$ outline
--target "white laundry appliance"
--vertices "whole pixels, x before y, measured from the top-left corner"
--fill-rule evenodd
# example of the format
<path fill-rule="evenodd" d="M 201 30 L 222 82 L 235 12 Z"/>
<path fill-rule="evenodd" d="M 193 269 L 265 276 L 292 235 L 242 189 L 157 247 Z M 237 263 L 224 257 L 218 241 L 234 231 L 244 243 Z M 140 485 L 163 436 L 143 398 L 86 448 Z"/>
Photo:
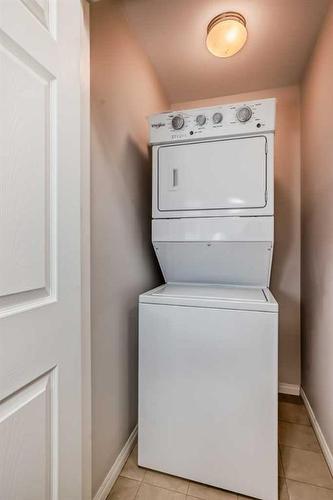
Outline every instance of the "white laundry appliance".
<path fill-rule="evenodd" d="M 278 500 L 277 400 L 278 396 L 278 305 L 268 289 L 272 262 L 274 223 L 274 155 L 275 99 L 158 114 L 150 118 L 153 170 L 152 241 L 166 284 L 141 295 L 139 299 L 139 412 L 138 463 L 142 466 L 264 500 Z"/>

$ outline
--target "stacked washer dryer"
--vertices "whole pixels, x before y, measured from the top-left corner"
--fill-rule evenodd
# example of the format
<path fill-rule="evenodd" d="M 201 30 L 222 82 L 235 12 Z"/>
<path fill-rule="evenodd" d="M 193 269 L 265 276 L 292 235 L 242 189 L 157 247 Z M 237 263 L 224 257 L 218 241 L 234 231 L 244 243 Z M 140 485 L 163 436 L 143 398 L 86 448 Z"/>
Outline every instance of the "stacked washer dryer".
<path fill-rule="evenodd" d="M 272 262 L 274 223 L 274 155 L 275 99 L 244 103 L 160 114 L 150 117 L 153 170 L 152 241 L 166 284 L 141 295 L 139 301 L 139 465 L 264 500 L 278 500 L 277 397 L 278 305 L 268 288 Z"/>

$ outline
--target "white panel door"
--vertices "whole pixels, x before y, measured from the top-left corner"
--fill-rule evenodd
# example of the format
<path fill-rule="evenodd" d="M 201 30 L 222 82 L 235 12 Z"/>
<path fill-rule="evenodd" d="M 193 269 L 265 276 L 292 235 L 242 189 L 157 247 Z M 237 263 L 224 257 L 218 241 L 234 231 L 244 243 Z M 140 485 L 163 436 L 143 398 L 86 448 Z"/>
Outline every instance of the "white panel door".
<path fill-rule="evenodd" d="M 259 137 L 232 139 L 181 145 L 163 146 L 158 149 L 158 210 L 163 211 L 226 210 L 263 208 L 266 204 L 266 139 L 263 135 Z"/>
<path fill-rule="evenodd" d="M 82 27 L 82 9 L 80 0 L 0 0 L 0 217 L 0 498 L 6 500 L 81 500 L 81 320 L 80 245 L 80 31 Z"/>

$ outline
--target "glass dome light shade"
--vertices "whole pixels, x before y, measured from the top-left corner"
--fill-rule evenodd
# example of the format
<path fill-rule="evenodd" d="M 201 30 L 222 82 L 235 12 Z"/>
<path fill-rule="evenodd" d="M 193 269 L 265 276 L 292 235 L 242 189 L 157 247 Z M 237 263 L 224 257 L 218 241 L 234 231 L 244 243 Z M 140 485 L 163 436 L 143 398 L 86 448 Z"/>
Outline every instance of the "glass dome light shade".
<path fill-rule="evenodd" d="M 244 45 L 247 39 L 246 19 L 241 14 L 234 12 L 226 12 L 219 15 L 212 19 L 207 28 L 207 33 L 206 44 L 209 51 L 215 56 L 224 58 L 229 57 L 237 53 Z"/>

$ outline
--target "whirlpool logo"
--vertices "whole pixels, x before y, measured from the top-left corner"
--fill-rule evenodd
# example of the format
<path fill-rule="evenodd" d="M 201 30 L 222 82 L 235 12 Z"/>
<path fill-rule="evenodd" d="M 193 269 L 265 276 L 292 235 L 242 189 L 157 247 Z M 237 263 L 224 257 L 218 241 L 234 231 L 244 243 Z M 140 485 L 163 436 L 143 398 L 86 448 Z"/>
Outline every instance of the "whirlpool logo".
<path fill-rule="evenodd" d="M 150 125 L 152 126 L 150 127 L 158 129 L 161 127 L 164 127 L 165 125 L 165 123 L 159 122 L 158 123 L 154 123 Z"/>

